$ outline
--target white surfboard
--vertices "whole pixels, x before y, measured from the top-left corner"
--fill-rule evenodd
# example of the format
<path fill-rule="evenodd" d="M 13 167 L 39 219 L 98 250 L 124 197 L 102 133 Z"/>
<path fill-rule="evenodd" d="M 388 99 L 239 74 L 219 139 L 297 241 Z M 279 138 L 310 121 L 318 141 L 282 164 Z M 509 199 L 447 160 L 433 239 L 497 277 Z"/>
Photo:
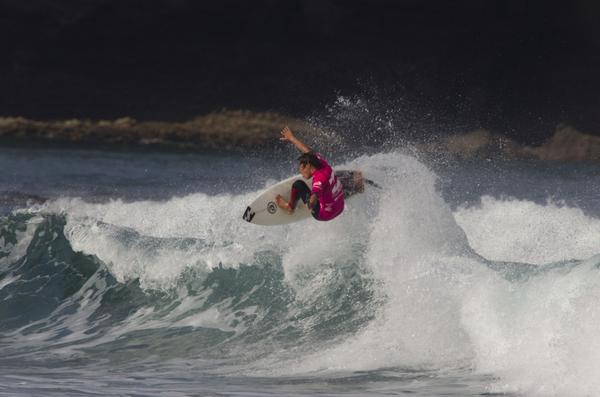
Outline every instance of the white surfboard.
<path fill-rule="evenodd" d="M 289 199 L 292 185 L 297 180 L 303 180 L 309 187 L 312 186 L 312 178 L 306 179 L 299 175 L 297 175 L 280 182 L 270 187 L 256 198 L 246 209 L 243 215 L 243 219 L 253 224 L 269 226 L 287 224 L 309 218 L 313 218 L 306 205 L 300 200 L 297 205 L 295 210 L 292 215 L 277 206 L 276 201 L 276 196 L 281 195 L 287 202 Z M 336 171 L 336 175 L 344 188 L 346 199 L 357 193 L 363 193 L 364 187 L 362 174 L 360 171 L 344 170 Z"/>

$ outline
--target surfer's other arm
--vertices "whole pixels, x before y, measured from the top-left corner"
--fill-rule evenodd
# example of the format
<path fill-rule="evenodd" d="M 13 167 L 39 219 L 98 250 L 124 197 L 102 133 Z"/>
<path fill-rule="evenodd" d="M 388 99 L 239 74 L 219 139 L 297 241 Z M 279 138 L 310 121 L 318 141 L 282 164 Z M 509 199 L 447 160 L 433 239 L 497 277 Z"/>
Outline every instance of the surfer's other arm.
<path fill-rule="evenodd" d="M 281 132 L 281 135 L 280 140 L 284 141 L 288 141 L 292 143 L 297 149 L 303 153 L 308 153 L 312 151 L 311 149 L 297 138 L 292 131 L 288 126 L 285 126 Z"/>

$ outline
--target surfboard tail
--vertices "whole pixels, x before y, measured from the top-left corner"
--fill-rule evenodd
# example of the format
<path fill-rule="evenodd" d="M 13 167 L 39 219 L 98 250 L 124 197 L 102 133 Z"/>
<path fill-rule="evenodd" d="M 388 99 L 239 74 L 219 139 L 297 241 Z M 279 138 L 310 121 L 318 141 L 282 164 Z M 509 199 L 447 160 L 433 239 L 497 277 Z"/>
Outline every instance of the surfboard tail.
<path fill-rule="evenodd" d="M 346 170 L 342 171 L 336 171 L 336 175 L 341 183 L 344 189 L 345 197 L 348 198 L 353 195 L 359 193 L 364 193 L 365 188 L 365 184 L 373 187 L 378 189 L 382 189 L 380 185 L 373 181 L 364 177 L 361 171 L 351 171 Z"/>

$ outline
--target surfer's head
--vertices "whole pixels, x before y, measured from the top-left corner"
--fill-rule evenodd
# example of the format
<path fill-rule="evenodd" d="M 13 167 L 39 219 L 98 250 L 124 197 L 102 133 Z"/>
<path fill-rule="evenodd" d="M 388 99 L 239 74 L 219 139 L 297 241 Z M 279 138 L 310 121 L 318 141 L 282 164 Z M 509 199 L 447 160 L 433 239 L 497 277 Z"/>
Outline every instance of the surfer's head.
<path fill-rule="evenodd" d="M 322 168 L 322 163 L 314 154 L 309 152 L 310 153 L 304 153 L 298 158 L 300 174 L 306 179 L 310 178 L 315 170 Z"/>

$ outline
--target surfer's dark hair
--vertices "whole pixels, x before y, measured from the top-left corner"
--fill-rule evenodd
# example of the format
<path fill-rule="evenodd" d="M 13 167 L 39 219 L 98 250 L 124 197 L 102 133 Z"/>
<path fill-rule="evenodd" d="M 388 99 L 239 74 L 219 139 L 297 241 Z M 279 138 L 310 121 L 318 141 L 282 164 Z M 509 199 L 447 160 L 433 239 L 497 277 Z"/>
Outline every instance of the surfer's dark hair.
<path fill-rule="evenodd" d="M 315 169 L 321 169 L 323 165 L 322 164 L 322 163 L 314 153 L 310 152 L 306 153 L 304 153 L 298 157 L 298 159 L 299 163 L 304 165 L 308 164 L 312 165 Z"/>

